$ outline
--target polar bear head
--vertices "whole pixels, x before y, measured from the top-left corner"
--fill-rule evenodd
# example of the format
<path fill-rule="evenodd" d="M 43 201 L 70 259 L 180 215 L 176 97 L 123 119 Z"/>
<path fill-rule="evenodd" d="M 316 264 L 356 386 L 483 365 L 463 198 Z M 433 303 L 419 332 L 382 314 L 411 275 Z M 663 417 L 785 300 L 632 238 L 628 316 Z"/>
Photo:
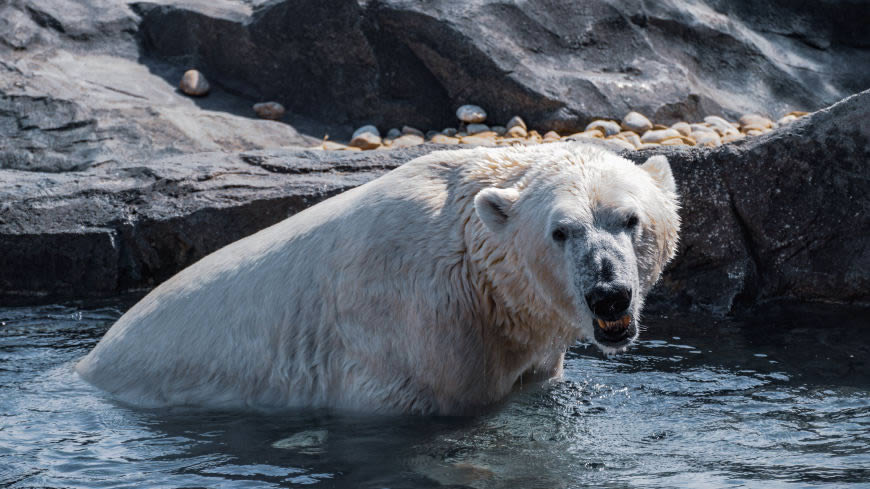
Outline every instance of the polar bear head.
<path fill-rule="evenodd" d="M 675 254 L 679 229 L 678 198 L 670 166 L 665 156 L 653 156 L 639 166 L 610 152 L 587 146 L 554 144 L 551 149 L 525 150 L 503 153 L 500 167 L 524 169 L 518 173 L 508 171 L 502 179 L 494 179 L 474 197 L 474 210 L 488 232 L 487 238 L 496 247 L 505 250 L 505 264 L 493 264 L 493 280 L 508 308 L 539 310 L 544 321 L 563 321 L 607 353 L 621 351 L 637 337 L 641 310 L 647 293 L 658 279 L 664 266 Z"/>

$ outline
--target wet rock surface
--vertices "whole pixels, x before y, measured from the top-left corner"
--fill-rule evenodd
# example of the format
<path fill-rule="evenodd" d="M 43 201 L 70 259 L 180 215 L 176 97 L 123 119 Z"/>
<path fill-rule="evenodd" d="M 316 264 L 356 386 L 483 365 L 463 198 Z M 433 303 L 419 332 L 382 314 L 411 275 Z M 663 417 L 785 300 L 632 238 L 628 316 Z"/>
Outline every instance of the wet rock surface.
<path fill-rule="evenodd" d="M 108 163 L 80 171 L 53 174 L 0 169 L 0 226 L 0 300 L 4 303 L 109 295 L 151 287 L 215 249 L 276 222 L 327 197 L 370 180 L 418 156 L 446 146 L 417 143 L 395 150 L 358 152 L 280 149 L 227 154 L 203 153 L 139 163 Z M 683 230 L 679 254 L 652 298 L 662 308 L 699 308 L 724 313 L 776 299 L 870 304 L 870 215 L 868 211 L 870 136 L 866 115 L 870 102 L 870 90 L 763 135 L 716 148 L 660 147 L 622 152 L 637 163 L 656 153 L 669 156 L 683 200 Z"/>

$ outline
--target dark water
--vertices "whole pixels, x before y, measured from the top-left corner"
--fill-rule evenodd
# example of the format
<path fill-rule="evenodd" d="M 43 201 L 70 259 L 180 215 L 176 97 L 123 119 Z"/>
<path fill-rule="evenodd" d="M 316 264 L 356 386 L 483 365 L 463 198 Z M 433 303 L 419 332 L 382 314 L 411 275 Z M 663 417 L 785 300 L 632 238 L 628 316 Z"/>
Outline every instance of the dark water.
<path fill-rule="evenodd" d="M 626 354 L 607 360 L 593 349 L 578 345 L 568 354 L 564 381 L 526 388 L 490 414 L 470 419 L 387 417 L 351 417 L 311 411 L 269 415 L 132 410 L 113 403 L 72 374 L 71 364 L 89 350 L 120 314 L 119 306 L 94 309 L 52 307 L 0 309 L 0 487 L 457 487 L 555 488 L 588 486 L 601 487 L 870 487 L 870 320 L 866 313 L 845 314 L 781 308 L 769 314 L 777 320 L 713 322 L 700 316 L 649 320 L 646 340 Z"/>

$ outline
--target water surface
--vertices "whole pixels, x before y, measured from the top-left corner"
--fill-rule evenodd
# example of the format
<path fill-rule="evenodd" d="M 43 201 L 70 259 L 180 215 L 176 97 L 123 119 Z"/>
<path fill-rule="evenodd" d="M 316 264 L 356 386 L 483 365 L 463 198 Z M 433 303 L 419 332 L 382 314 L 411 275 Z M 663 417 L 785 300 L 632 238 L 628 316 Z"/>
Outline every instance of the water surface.
<path fill-rule="evenodd" d="M 713 321 L 702 316 L 648 319 L 645 339 L 628 353 L 607 359 L 593 348 L 579 344 L 568 353 L 564 380 L 523 389 L 488 414 L 473 418 L 368 417 L 306 411 L 272 415 L 171 410 L 137 410 L 118 405 L 76 377 L 71 366 L 93 346 L 128 304 L 118 303 L 103 307 L 50 306 L 0 309 L 0 487 L 240 487 L 447 487 L 564 488 L 588 485 L 599 487 L 870 487 L 870 320 L 866 312 L 811 311 L 783 306 L 769 312 L 770 319 Z"/>

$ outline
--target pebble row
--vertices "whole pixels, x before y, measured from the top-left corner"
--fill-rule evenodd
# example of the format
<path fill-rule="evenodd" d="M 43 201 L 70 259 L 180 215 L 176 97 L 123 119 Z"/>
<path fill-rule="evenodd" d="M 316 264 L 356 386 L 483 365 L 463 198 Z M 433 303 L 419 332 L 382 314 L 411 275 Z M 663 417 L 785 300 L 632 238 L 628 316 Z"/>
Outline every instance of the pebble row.
<path fill-rule="evenodd" d="M 391 149 L 418 145 L 427 142 L 451 145 L 487 145 L 540 144 L 580 137 L 594 138 L 609 141 L 626 149 L 644 149 L 664 145 L 717 146 L 749 136 L 759 135 L 791 122 L 808 113 L 800 111 L 791 112 L 776 121 L 757 114 L 746 114 L 734 123 L 718 116 L 709 116 L 699 123 L 678 122 L 669 126 L 654 123 L 638 112 L 629 112 L 621 121 L 605 120 L 596 120 L 587 125 L 584 131 L 571 134 L 560 134 L 551 130 L 542 135 L 534 129 L 530 130 L 520 116 L 514 116 L 504 125 L 486 125 L 487 115 L 484 109 L 475 105 L 463 105 L 457 109 L 458 128 L 448 128 L 441 131 L 424 131 L 408 126 L 390 129 L 384 136 L 374 125 L 361 126 L 353 134 L 349 144 L 334 142 L 325 138 L 319 148 L 327 150 L 346 150 L 351 151 Z"/>
<path fill-rule="evenodd" d="M 791 122 L 808 113 L 800 111 L 790 112 L 776 121 L 757 114 L 745 114 L 735 123 L 718 116 L 709 116 L 699 123 L 678 122 L 669 126 L 654 123 L 642 114 L 632 111 L 625 115 L 621 121 L 595 120 L 588 124 L 583 132 L 563 135 L 551 130 L 542 135 L 536 130 L 530 130 L 520 116 L 514 116 L 504 125 L 486 125 L 487 113 L 482 107 L 468 104 L 457 108 L 458 128 L 447 128 L 441 131 L 424 131 L 408 126 L 390 129 L 383 137 L 375 125 L 364 125 L 354 132 L 348 145 L 326 139 L 317 147 L 327 150 L 344 150 L 355 151 L 399 148 L 419 145 L 428 142 L 450 145 L 490 145 L 539 144 L 581 137 L 607 140 L 625 149 L 644 149 L 664 145 L 680 145 L 714 147 L 750 136 L 759 135 Z M 196 70 L 188 70 L 182 77 L 179 87 L 184 93 L 193 96 L 205 96 L 211 87 L 203 74 Z M 286 110 L 279 102 L 271 101 L 255 104 L 252 109 L 262 119 L 281 120 Z"/>

